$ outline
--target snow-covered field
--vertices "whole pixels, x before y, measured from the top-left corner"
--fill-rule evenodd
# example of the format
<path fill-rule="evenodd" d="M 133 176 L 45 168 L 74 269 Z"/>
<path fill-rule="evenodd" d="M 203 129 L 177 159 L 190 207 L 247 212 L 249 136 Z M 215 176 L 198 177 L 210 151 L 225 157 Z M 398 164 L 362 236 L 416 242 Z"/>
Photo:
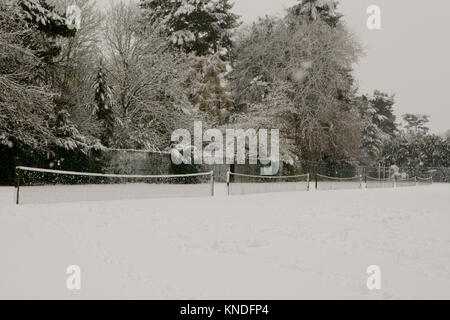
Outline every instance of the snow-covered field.
<path fill-rule="evenodd" d="M 293 192 L 227 197 L 223 185 L 216 185 L 216 198 L 183 198 L 42 204 L 16 206 L 12 204 L 13 188 L 0 188 L 0 298 L 51 298 L 74 299 L 88 298 L 189 299 L 259 299 L 352 298 L 369 299 L 450 298 L 450 185 L 373 190 L 349 190 L 314 192 Z M 80 292 L 66 289 L 66 268 L 70 265 L 80 265 L 82 274 Z M 380 291 L 368 291 L 366 268 L 376 264 L 381 267 L 382 287 Z"/>

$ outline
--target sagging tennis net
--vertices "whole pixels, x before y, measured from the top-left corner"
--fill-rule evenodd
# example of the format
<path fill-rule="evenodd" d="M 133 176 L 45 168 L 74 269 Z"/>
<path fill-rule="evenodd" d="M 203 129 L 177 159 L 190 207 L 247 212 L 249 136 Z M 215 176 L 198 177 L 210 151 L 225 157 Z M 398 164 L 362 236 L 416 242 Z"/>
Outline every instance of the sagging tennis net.
<path fill-rule="evenodd" d="M 394 188 L 395 186 L 395 179 L 378 179 L 373 177 L 367 176 L 366 177 L 366 188 L 370 189 L 385 188 Z"/>
<path fill-rule="evenodd" d="M 130 175 L 94 173 L 67 171 L 25 167 L 16 167 L 16 204 L 73 202 L 84 201 L 98 201 L 176 197 L 205 197 L 214 195 L 214 179 L 213 172 L 173 175 Z"/>
<path fill-rule="evenodd" d="M 433 177 L 425 178 L 423 178 L 417 177 L 417 185 L 421 186 L 426 185 L 432 185 L 433 183 Z"/>
<path fill-rule="evenodd" d="M 428 178 L 413 177 L 405 178 L 400 177 L 387 179 L 379 179 L 368 176 L 366 178 L 366 188 L 379 188 L 410 187 L 417 186 L 430 185 L 434 182 L 432 177 Z"/>
<path fill-rule="evenodd" d="M 363 185 L 362 178 L 361 176 L 357 176 L 353 177 L 345 178 L 332 177 L 319 174 L 316 174 L 315 182 L 317 190 L 334 190 L 357 189 L 361 189 Z"/>
<path fill-rule="evenodd" d="M 309 191 L 309 174 L 286 176 L 263 176 L 243 174 L 228 172 L 227 177 L 227 195 L 240 195 L 251 194 L 296 191 Z"/>
<path fill-rule="evenodd" d="M 399 177 L 401 178 L 397 178 L 396 185 L 396 187 L 412 187 L 417 185 L 416 181 L 416 177 L 403 178 Z"/>

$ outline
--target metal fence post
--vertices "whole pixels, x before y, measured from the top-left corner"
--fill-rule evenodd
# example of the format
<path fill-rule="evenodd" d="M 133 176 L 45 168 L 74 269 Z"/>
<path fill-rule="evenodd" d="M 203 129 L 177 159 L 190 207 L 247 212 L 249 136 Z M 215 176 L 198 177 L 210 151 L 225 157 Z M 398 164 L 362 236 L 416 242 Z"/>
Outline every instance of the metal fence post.
<path fill-rule="evenodd" d="M 318 190 L 318 180 L 317 171 L 315 174 L 315 189 Z"/>
<path fill-rule="evenodd" d="M 19 200 L 20 182 L 20 168 L 16 167 L 15 172 L 15 176 L 16 180 L 15 182 L 16 190 L 16 205 L 19 205 Z"/>
<path fill-rule="evenodd" d="M 212 171 L 211 174 L 211 196 L 214 197 L 214 171 Z"/>
<path fill-rule="evenodd" d="M 230 193 L 229 187 L 230 185 L 230 171 L 228 168 L 227 175 L 227 194 L 229 197 Z"/>

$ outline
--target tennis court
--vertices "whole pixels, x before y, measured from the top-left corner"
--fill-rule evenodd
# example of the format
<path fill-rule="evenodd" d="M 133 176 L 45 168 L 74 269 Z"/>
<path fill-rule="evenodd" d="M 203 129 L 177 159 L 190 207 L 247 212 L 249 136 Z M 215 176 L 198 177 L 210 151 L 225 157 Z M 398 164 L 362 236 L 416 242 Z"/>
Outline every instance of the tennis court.
<path fill-rule="evenodd" d="M 16 205 L 12 203 L 15 188 L 0 188 L 0 250 L 2 257 L 0 268 L 0 298 L 50 298 L 73 299 L 89 298 L 162 299 L 255 299 L 348 298 L 367 299 L 450 298 L 450 232 L 449 200 L 450 184 L 438 184 L 423 187 L 305 192 L 286 192 L 226 197 L 226 184 L 216 184 L 216 197 L 191 198 L 139 199 Z M 68 291 L 65 284 L 67 278 L 66 269 L 70 265 L 79 265 L 82 271 L 82 291 Z M 382 291 L 369 291 L 366 286 L 368 265 L 379 265 L 382 271 Z"/>

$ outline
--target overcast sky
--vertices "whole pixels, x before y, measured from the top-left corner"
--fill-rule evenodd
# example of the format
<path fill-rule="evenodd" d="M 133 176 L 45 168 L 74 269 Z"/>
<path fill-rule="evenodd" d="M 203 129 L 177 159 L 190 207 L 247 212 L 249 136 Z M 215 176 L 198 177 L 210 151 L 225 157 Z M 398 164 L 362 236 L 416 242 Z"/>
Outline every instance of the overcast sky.
<path fill-rule="evenodd" d="M 369 93 L 376 89 L 396 94 L 396 114 L 399 116 L 405 113 L 419 113 L 431 115 L 431 122 L 430 126 L 434 132 L 439 133 L 450 129 L 450 43 L 449 39 L 450 13 L 450 0 L 432 0 L 432 7 L 428 1 L 418 0 L 340 0 L 339 11 L 344 14 L 344 19 L 349 28 L 357 34 L 366 51 L 366 55 L 355 68 L 355 75 L 359 82 L 361 93 Z M 294 4 L 297 0 L 235 0 L 235 12 L 241 15 L 244 22 L 253 22 L 258 16 L 271 15 L 281 15 L 286 8 Z M 368 16 L 366 12 L 368 5 L 377 5 L 381 7 L 382 19 L 382 30 L 369 31 L 366 26 Z M 120 0 L 96 0 L 101 8 L 107 7 L 110 2 Z"/>

